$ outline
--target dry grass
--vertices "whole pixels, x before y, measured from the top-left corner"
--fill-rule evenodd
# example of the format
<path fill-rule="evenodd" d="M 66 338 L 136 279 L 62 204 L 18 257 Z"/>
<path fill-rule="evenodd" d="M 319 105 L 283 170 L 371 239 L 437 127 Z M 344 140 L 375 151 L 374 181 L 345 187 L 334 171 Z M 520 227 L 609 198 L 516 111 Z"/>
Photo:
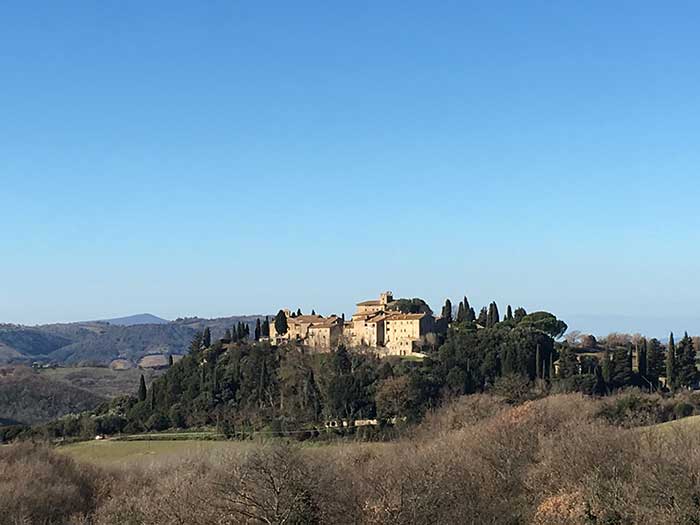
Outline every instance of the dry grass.
<path fill-rule="evenodd" d="M 571 525 L 584 523 L 617 524 L 656 523 L 683 524 L 700 522 L 700 439 L 692 427 L 671 432 L 646 432 L 609 425 L 596 416 L 600 403 L 577 395 L 555 396 L 510 407 L 496 399 L 480 396 L 461 399 L 432 416 L 410 437 L 394 443 L 303 446 L 276 442 L 160 455 L 158 461 L 131 461 L 122 469 L 102 469 L 99 477 L 93 467 L 78 467 L 72 461 L 43 449 L 35 458 L 26 449 L 9 447 L 10 454 L 34 466 L 26 471 L 46 473 L 28 478 L 21 467 L 12 469 L 14 481 L 5 484 L 1 495 L 12 494 L 11 516 L 26 519 L 27 509 L 71 508 L 73 521 L 89 516 L 90 524 L 121 524 L 328 523 L 339 524 L 496 524 Z M 67 492 L 54 493 L 48 480 L 53 476 L 65 481 Z M 144 442 L 126 442 L 127 446 L 143 446 Z M 75 500 L 73 507 L 61 502 Z"/>

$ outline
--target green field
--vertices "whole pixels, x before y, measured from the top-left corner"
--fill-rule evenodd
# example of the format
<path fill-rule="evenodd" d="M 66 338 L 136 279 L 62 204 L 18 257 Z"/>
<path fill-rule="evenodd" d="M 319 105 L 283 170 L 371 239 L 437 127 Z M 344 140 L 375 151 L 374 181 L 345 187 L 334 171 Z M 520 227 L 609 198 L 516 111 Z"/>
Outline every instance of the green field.
<path fill-rule="evenodd" d="M 94 440 L 67 445 L 56 448 L 61 453 L 66 454 L 79 461 L 104 466 L 116 466 L 137 464 L 145 466 L 170 460 L 180 460 L 190 457 L 214 454 L 229 451 L 239 451 L 251 446 L 251 442 L 227 441 L 165 440 L 150 441 L 142 440 L 108 440 L 98 441 Z"/>

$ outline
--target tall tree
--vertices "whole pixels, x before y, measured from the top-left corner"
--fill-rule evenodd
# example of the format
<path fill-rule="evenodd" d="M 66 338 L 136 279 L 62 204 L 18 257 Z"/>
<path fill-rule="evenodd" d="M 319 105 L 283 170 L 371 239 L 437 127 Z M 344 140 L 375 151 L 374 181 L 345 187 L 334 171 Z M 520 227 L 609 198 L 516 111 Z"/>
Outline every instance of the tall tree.
<path fill-rule="evenodd" d="M 466 319 L 466 313 L 463 302 L 460 301 L 458 308 L 456 319 L 457 322 L 460 323 L 464 322 Z"/>
<path fill-rule="evenodd" d="M 141 373 L 138 392 L 138 400 L 141 401 L 145 401 L 147 396 L 147 390 L 144 377 Z"/>
<path fill-rule="evenodd" d="M 312 316 L 316 316 L 316 313 L 314 309 L 312 309 L 311 314 Z"/>
<path fill-rule="evenodd" d="M 261 323 L 259 318 L 257 318 L 256 321 L 254 336 L 255 341 L 259 341 L 262 334 L 262 330 Z"/>
<path fill-rule="evenodd" d="M 489 305 L 487 316 L 487 327 L 492 327 L 500 321 L 500 317 L 497 305 L 495 301 Z"/>
<path fill-rule="evenodd" d="M 696 363 L 696 354 L 692 340 L 686 332 L 683 338 L 680 342 L 677 349 L 677 360 L 676 364 L 677 368 L 676 382 L 677 386 L 687 388 L 692 388 L 697 380 L 698 374 Z"/>
<path fill-rule="evenodd" d="M 610 382 L 614 388 L 622 388 L 632 384 L 632 374 L 631 353 L 631 349 L 625 346 L 619 346 L 614 349 L 612 356 L 612 362 L 610 378 Z"/>
<path fill-rule="evenodd" d="M 261 334 L 264 337 L 269 337 L 270 333 L 270 325 L 269 318 L 266 316 L 261 328 L 262 331 Z"/>
<path fill-rule="evenodd" d="M 227 328 L 225 332 L 225 334 L 224 338 L 227 340 L 231 341 L 232 337 L 231 336 L 231 330 Z"/>
<path fill-rule="evenodd" d="M 661 350 L 661 343 L 656 339 L 651 338 L 646 341 L 646 358 L 647 362 L 646 366 L 647 378 L 656 389 L 658 387 L 659 377 L 663 376 L 665 372 L 665 367 L 663 354 Z"/>
<path fill-rule="evenodd" d="M 282 335 L 286 334 L 288 330 L 288 325 L 286 315 L 283 310 L 279 310 L 279 311 L 275 318 L 274 324 L 276 333 Z"/>
<path fill-rule="evenodd" d="M 477 321 L 478 324 L 483 327 L 486 327 L 487 325 L 488 318 L 487 307 L 483 307 L 480 312 Z"/>
<path fill-rule="evenodd" d="M 513 320 L 513 314 L 511 306 L 512 305 L 508 305 L 505 319 L 508 320 Z"/>
<path fill-rule="evenodd" d="M 448 323 L 452 323 L 452 305 L 450 299 L 446 299 L 446 300 L 442 310 L 442 318 L 447 319 Z"/>
<path fill-rule="evenodd" d="M 521 307 L 520 307 L 515 310 L 514 314 L 514 318 L 516 322 L 519 322 L 528 315 L 525 309 Z"/>
<path fill-rule="evenodd" d="M 676 351 L 673 333 L 671 333 L 668 344 L 666 354 L 666 387 L 672 390 L 676 388 Z"/>
<path fill-rule="evenodd" d="M 202 344 L 204 348 L 209 348 L 211 345 L 211 332 L 209 327 L 204 328 Z"/>
<path fill-rule="evenodd" d="M 476 316 L 475 311 L 473 307 L 469 307 L 466 311 L 466 321 L 471 323 L 476 321 Z"/>
<path fill-rule="evenodd" d="M 300 308 L 299 307 L 296 313 L 296 315 L 297 317 L 302 315 L 302 312 Z"/>

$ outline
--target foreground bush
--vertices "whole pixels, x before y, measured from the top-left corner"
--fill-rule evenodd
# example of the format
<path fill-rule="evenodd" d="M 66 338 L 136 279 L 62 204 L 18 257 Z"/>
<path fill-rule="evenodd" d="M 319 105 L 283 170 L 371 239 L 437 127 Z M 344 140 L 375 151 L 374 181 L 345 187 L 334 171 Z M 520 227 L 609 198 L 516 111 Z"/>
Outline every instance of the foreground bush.
<path fill-rule="evenodd" d="M 22 523 L 53 524 L 65 523 L 73 520 L 77 521 L 93 513 L 102 495 L 101 488 L 107 480 L 102 479 L 97 470 L 90 467 L 76 464 L 72 459 L 58 454 L 46 447 L 25 444 L 0 447 L 0 524 L 14 525 Z"/>
<path fill-rule="evenodd" d="M 8 447 L 2 451 L 3 472 L 11 472 L 13 483 L 2 482 L 3 523 L 179 524 L 460 524 L 514 524 L 549 525 L 666 523 L 671 524 L 700 523 L 700 438 L 692 427 L 686 432 L 672 427 L 632 428 L 609 424 L 600 414 L 609 406 L 578 394 L 552 396 L 511 407 L 502 400 L 486 396 L 463 397 L 427 418 L 411 437 L 390 443 L 358 443 L 306 446 L 275 441 L 224 455 L 193 457 L 110 474 L 78 465 L 44 448 Z M 657 407 L 657 401 L 622 400 L 612 414 L 627 414 L 629 406 Z"/>

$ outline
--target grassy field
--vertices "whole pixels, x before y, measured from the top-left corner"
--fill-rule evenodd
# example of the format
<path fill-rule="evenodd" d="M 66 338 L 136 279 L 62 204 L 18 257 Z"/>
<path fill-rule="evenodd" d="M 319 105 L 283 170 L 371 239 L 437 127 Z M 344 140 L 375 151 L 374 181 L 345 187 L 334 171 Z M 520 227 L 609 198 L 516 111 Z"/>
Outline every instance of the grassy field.
<path fill-rule="evenodd" d="M 688 431 L 697 432 L 700 428 L 700 415 L 696 415 L 651 426 L 652 427 L 643 427 L 642 431 L 651 431 L 660 433 L 683 432 L 690 432 Z"/>
<path fill-rule="evenodd" d="M 219 453 L 229 451 L 238 451 L 252 445 L 251 442 L 228 441 L 160 440 L 155 441 L 137 440 L 105 440 L 80 442 L 56 448 L 61 453 L 66 454 L 79 461 L 104 466 L 121 466 L 138 464 L 144 466 L 155 463 L 160 463 L 173 459 L 180 460 L 189 456 L 194 457 Z"/>

